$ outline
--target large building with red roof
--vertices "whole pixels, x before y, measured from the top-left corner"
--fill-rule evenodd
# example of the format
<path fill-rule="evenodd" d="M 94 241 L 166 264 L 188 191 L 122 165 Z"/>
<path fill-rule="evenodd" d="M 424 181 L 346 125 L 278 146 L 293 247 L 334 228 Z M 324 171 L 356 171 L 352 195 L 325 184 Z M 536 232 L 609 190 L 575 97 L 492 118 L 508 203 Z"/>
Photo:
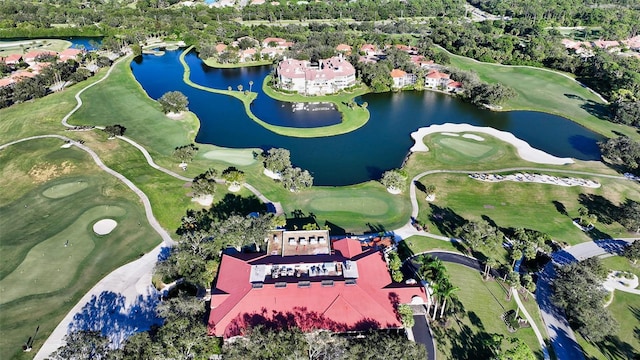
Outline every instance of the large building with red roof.
<path fill-rule="evenodd" d="M 276 232 L 264 241 L 268 242 L 266 254 L 223 254 L 211 298 L 211 309 L 208 324 L 209 335 L 227 338 L 244 334 L 248 327 L 262 325 L 272 328 L 296 326 L 305 331 L 324 329 L 339 332 L 375 329 L 398 328 L 402 326 L 396 309 L 399 303 L 425 303 L 427 299 L 423 286 L 392 282 L 384 254 L 376 248 L 363 249 L 363 244 L 357 239 L 340 239 L 330 244 L 327 231 L 314 231 Z"/>
<path fill-rule="evenodd" d="M 304 60 L 286 59 L 279 63 L 276 72 L 280 86 L 284 89 L 297 92 L 306 95 L 318 95 L 331 94 L 352 86 L 356 83 L 355 68 L 345 59 L 341 56 L 321 60 L 316 64 Z"/>

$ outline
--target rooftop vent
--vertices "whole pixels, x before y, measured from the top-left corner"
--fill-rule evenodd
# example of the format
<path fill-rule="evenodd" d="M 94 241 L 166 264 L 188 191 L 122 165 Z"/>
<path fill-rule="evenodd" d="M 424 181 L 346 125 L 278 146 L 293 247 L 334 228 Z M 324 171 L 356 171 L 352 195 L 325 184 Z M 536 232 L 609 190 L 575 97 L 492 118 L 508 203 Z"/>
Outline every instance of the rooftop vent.
<path fill-rule="evenodd" d="M 286 288 L 287 284 L 286 282 L 276 282 L 275 284 L 275 288 Z"/>
<path fill-rule="evenodd" d="M 310 288 L 311 286 L 311 282 L 309 281 L 302 281 L 298 282 L 298 287 L 301 288 Z"/>

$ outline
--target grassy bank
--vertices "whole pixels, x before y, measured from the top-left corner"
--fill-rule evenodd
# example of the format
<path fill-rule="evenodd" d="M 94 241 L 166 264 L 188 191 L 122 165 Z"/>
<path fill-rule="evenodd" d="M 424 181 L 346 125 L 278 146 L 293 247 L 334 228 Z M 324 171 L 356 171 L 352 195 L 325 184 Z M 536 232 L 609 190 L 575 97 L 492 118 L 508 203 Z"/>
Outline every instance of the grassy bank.
<path fill-rule="evenodd" d="M 496 64 L 478 62 L 472 59 L 449 53 L 452 67 L 475 72 L 484 81 L 492 83 L 498 82 L 513 88 L 519 95 L 515 98 L 507 101 L 503 106 L 503 110 L 525 110 L 540 111 L 565 117 L 608 137 L 616 137 L 615 132 L 621 133 L 636 139 L 640 139 L 640 135 L 631 127 L 615 124 L 604 119 L 608 111 L 603 101 L 585 87 L 576 82 L 571 74 L 564 76 L 560 73 L 543 69 L 517 66 L 507 66 Z"/>
<path fill-rule="evenodd" d="M 359 105 L 354 108 L 349 108 L 346 104 L 355 97 L 367 92 L 363 88 L 353 93 L 347 93 L 336 95 L 312 97 L 297 96 L 289 98 L 285 95 L 277 93 L 265 85 L 269 77 L 265 78 L 263 85 L 263 90 L 267 95 L 279 100 L 295 102 L 304 102 L 319 101 L 332 102 L 341 113 L 343 118 L 340 124 L 316 128 L 298 128 L 278 126 L 270 124 L 258 118 L 252 111 L 250 107 L 251 102 L 257 98 L 257 93 L 217 89 L 207 87 L 194 83 L 190 79 L 190 69 L 183 57 L 194 47 L 189 47 L 180 55 L 180 60 L 185 70 L 183 77 L 183 81 L 188 85 L 201 90 L 219 94 L 229 95 L 238 99 L 243 103 L 247 115 L 253 120 L 265 128 L 280 135 L 295 137 L 307 138 L 333 136 L 350 132 L 355 130 L 366 124 L 369 118 L 369 111 Z"/>
<path fill-rule="evenodd" d="M 0 250 L 4 259 L 0 268 L 0 358 L 30 359 L 58 323 L 83 295 L 101 278 L 115 268 L 133 260 L 159 243 L 161 239 L 146 222 L 146 216 L 137 196 L 115 178 L 101 171 L 84 151 L 75 148 L 61 149 L 62 141 L 55 139 L 41 139 L 14 145 L 0 152 L 0 177 L 3 187 L 8 186 L 13 191 L 3 193 L 0 204 Z M 104 217 L 118 221 L 118 226 L 108 235 L 99 236 L 91 230 L 94 223 Z M 39 325 L 40 329 L 31 354 L 23 353 L 20 348 L 34 332 Z"/>

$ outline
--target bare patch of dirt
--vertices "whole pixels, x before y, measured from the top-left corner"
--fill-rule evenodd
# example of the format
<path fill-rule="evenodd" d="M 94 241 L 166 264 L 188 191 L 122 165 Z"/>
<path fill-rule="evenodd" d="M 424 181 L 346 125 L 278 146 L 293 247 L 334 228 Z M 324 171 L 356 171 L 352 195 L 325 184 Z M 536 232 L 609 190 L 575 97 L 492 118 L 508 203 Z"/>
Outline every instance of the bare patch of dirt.
<path fill-rule="evenodd" d="M 71 173 L 75 169 L 75 165 L 69 161 L 65 161 L 58 165 L 45 162 L 36 165 L 31 168 L 28 173 L 34 183 L 43 183 L 63 175 Z"/>

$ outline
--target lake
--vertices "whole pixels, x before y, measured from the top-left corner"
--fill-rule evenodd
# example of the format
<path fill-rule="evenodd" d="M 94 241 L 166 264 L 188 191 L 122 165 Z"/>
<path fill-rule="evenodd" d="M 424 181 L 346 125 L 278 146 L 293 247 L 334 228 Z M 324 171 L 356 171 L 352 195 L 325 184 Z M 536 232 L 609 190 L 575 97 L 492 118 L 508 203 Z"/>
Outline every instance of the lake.
<path fill-rule="evenodd" d="M 286 148 L 290 150 L 293 164 L 312 172 L 315 185 L 349 185 L 380 178 L 383 171 L 400 167 L 413 143 L 409 134 L 421 127 L 449 122 L 491 127 L 512 133 L 535 147 L 558 157 L 570 157 L 582 160 L 600 160 L 600 153 L 596 143 L 604 137 L 560 116 L 530 111 L 494 112 L 476 107 L 452 96 L 429 91 L 408 91 L 395 93 L 367 94 L 356 99 L 358 103 L 367 102 L 371 117 L 367 124 L 351 133 L 323 138 L 297 138 L 278 135 L 262 127 L 247 116 L 240 101 L 228 96 L 210 93 L 190 87 L 182 81 L 183 68 L 178 59 L 181 51 L 167 51 L 165 56 L 143 55 L 131 63 L 133 74 L 151 98 L 157 99 L 169 91 L 181 91 L 189 98 L 189 108 L 200 118 L 201 126 L 196 142 L 232 148 Z M 271 70 L 270 66 L 253 67 L 236 69 L 214 69 L 207 66 L 192 51 L 185 58 L 191 69 L 191 81 L 212 88 L 226 89 L 230 86 L 235 90 L 239 84 L 248 91 L 252 80 L 252 90 L 259 93 L 251 107 L 254 113 L 263 120 L 276 125 L 304 127 L 324 126 L 340 121 L 340 114 L 334 110 L 325 110 L 323 104 L 315 104 L 317 108 L 292 110 L 292 104 L 268 98 L 261 90 L 262 81 Z"/>

